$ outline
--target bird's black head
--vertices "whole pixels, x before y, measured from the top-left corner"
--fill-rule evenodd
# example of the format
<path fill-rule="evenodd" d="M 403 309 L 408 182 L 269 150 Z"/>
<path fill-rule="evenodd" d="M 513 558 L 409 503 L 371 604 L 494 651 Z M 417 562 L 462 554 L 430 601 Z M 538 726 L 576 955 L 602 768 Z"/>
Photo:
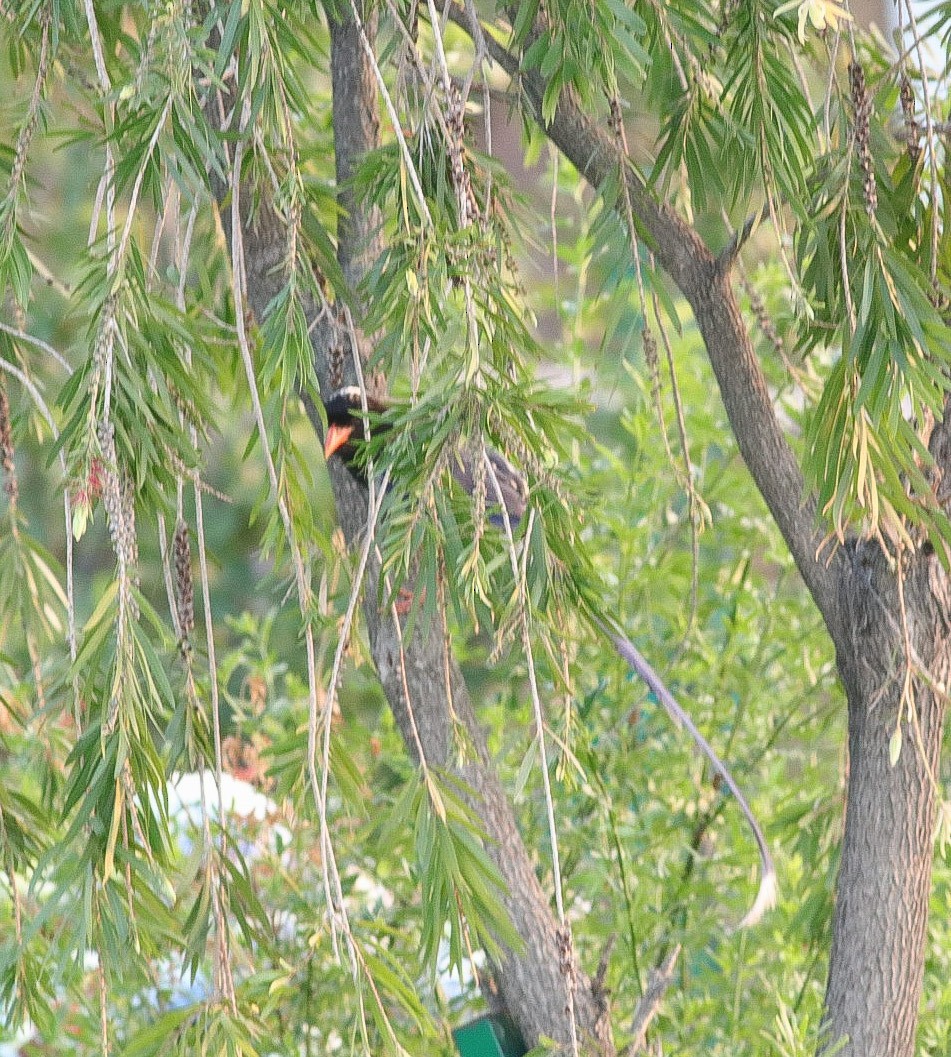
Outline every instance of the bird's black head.
<path fill-rule="evenodd" d="M 365 471 L 354 463 L 358 442 L 368 439 L 360 387 L 347 386 L 335 391 L 324 403 L 328 421 L 328 426 L 324 446 L 325 456 L 328 460 L 334 455 L 341 458 L 355 476 L 365 480 Z M 385 409 L 385 405 L 375 398 L 367 397 L 367 409 L 372 414 L 381 414 Z"/>

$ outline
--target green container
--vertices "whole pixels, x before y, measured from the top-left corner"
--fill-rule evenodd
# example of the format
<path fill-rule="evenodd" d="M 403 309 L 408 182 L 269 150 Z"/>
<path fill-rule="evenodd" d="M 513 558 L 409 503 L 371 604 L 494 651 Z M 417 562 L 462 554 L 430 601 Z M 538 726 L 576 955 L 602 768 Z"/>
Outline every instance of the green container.
<path fill-rule="evenodd" d="M 522 1057 L 528 1052 L 515 1025 L 509 1019 L 491 1015 L 486 1015 L 456 1029 L 451 1033 L 461 1057 Z"/>

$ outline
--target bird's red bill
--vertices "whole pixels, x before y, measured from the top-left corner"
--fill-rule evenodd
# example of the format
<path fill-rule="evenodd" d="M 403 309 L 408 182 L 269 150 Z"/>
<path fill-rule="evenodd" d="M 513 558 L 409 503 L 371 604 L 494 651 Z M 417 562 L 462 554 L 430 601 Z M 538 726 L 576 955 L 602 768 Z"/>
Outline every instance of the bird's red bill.
<path fill-rule="evenodd" d="M 325 438 L 324 450 L 325 456 L 328 459 L 349 441 L 353 432 L 353 426 L 349 425 L 343 426 L 336 424 L 331 424 L 328 428 Z"/>

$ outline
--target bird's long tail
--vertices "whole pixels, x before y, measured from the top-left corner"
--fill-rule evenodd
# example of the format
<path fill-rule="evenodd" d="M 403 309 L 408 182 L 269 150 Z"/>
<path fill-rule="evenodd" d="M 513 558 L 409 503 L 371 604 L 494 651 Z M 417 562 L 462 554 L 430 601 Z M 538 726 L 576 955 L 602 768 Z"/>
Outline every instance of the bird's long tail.
<path fill-rule="evenodd" d="M 731 773 L 699 730 L 690 716 L 677 701 L 651 666 L 629 639 L 609 628 L 603 620 L 593 614 L 594 622 L 611 643 L 619 655 L 647 685 L 664 707 L 672 721 L 677 725 L 685 727 L 697 746 L 723 780 L 738 803 L 752 830 L 761 857 L 761 880 L 757 898 L 737 927 L 743 928 L 754 924 L 775 904 L 777 895 L 777 881 L 775 867 L 762 831 L 747 802 Z"/>

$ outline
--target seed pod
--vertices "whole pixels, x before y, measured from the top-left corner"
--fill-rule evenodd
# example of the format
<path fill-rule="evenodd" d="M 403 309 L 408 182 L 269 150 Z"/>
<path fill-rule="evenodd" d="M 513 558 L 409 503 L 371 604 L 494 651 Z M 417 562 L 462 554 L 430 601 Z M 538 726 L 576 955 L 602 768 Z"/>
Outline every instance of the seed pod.
<path fill-rule="evenodd" d="M 106 511 L 111 541 L 120 567 L 126 571 L 130 579 L 125 589 L 132 583 L 137 583 L 138 546 L 135 519 L 134 493 L 132 483 L 119 466 L 114 429 L 112 422 L 101 422 L 97 430 L 102 460 L 102 501 Z M 133 613 L 137 615 L 137 605 L 132 597 L 124 599 L 129 604 Z"/>
<path fill-rule="evenodd" d="M 912 165 L 916 166 L 920 156 L 920 131 L 918 123 L 915 117 L 915 99 L 913 87 L 906 73 L 902 72 L 900 83 L 900 100 L 906 128 L 906 135 L 907 149 Z"/>
<path fill-rule="evenodd" d="M 187 648 L 188 639 L 194 629 L 195 624 L 194 613 L 194 585 L 192 576 L 190 542 L 187 524 L 181 519 L 176 526 L 173 541 L 176 603 L 180 632 L 183 642 L 183 649 Z"/>
<path fill-rule="evenodd" d="M 14 453 L 9 401 L 1 378 L 0 380 L 0 463 L 2 467 L 4 479 L 4 488 L 10 500 L 11 504 L 16 503 L 18 496 L 18 484 L 14 460 Z"/>
<path fill-rule="evenodd" d="M 877 207 L 877 190 L 870 146 L 870 118 L 872 106 L 871 99 L 868 92 L 863 68 L 858 62 L 854 61 L 849 64 L 849 77 L 852 100 L 855 113 L 855 146 L 864 180 L 863 192 L 867 215 L 874 220 Z"/>

